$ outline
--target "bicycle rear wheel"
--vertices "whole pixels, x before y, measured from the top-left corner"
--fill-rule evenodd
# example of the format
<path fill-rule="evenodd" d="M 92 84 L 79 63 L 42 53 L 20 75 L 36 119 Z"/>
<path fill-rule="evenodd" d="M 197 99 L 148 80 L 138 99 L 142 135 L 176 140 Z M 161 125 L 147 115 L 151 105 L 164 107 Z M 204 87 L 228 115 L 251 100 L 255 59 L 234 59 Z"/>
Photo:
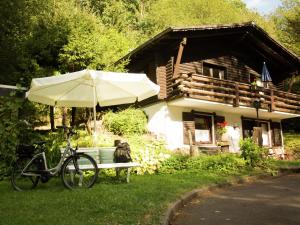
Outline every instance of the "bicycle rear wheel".
<path fill-rule="evenodd" d="M 67 188 L 72 189 L 80 189 L 89 188 L 93 186 L 98 176 L 98 170 L 97 165 L 95 161 L 92 157 L 88 155 L 83 153 L 80 153 L 75 156 L 69 156 L 65 161 L 62 167 L 61 171 L 62 181 Z"/>
<path fill-rule="evenodd" d="M 37 167 L 38 166 L 33 163 L 30 164 L 27 168 L 25 172 L 28 174 L 33 174 L 32 176 L 24 174 L 22 174 L 23 170 L 24 170 L 25 166 L 27 166 L 31 159 L 32 158 L 19 158 L 15 163 L 14 167 L 13 168 L 11 179 L 11 183 L 14 189 L 18 191 L 24 191 L 32 189 L 36 187 L 38 183 L 39 179 L 39 176 L 34 176 L 34 171 L 37 171 Z"/>

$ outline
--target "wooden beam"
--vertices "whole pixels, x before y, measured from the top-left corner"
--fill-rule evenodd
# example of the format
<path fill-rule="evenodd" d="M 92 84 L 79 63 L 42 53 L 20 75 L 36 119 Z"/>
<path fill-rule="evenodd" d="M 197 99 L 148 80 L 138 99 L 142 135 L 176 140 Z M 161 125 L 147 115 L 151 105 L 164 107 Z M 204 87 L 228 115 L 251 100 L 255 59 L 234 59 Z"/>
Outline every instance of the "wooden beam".
<path fill-rule="evenodd" d="M 274 92 L 273 88 L 272 90 L 271 88 L 270 97 L 271 101 L 270 108 L 270 112 L 273 112 L 275 109 Z"/>
<path fill-rule="evenodd" d="M 180 43 L 180 44 L 177 56 L 175 65 L 173 74 L 173 78 L 177 78 L 178 76 L 179 70 L 179 66 L 181 62 L 182 54 L 183 54 L 184 46 L 185 46 L 187 42 L 187 38 L 185 36 Z"/>
<path fill-rule="evenodd" d="M 239 85 L 236 81 L 235 86 L 235 93 L 236 97 L 234 103 L 234 107 L 239 107 L 240 103 L 239 89 Z"/>

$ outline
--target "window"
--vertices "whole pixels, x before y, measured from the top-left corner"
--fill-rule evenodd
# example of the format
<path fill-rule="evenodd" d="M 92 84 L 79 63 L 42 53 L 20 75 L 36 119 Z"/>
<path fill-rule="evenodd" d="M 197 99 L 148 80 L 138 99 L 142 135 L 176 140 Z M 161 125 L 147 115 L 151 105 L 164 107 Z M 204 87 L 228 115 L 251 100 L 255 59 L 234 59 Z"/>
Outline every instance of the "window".
<path fill-rule="evenodd" d="M 216 65 L 205 63 L 203 63 L 203 75 L 216 78 L 219 79 L 227 79 L 227 74 L 226 67 L 224 67 Z"/>
<path fill-rule="evenodd" d="M 195 125 L 195 141 L 196 143 L 205 144 L 211 144 L 212 142 L 212 117 L 207 115 L 196 115 L 194 119 Z"/>

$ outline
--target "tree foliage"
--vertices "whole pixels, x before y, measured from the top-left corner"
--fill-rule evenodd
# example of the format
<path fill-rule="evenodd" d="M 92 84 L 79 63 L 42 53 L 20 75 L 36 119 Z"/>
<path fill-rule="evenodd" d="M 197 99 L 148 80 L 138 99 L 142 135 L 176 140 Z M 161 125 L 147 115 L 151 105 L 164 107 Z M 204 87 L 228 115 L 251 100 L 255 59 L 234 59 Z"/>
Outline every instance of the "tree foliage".
<path fill-rule="evenodd" d="M 237 23 L 249 21 L 254 21 L 275 38 L 279 38 L 282 42 L 299 54 L 299 0 L 284 0 L 283 5 L 275 14 L 271 20 L 267 20 L 256 12 L 249 10 L 241 0 L 212 0 L 208 1 L 198 0 L 179 0 L 175 1 L 169 0 L 57 0 L 1 0 L 0 5 L 1 30 L 0 35 L 0 83 L 11 84 L 19 83 L 28 86 L 32 78 L 52 75 L 58 71 L 62 73 L 87 68 L 110 70 L 122 70 L 122 65 L 116 69 L 114 62 L 134 48 L 157 33 L 170 26 L 187 26 L 211 24 L 220 24 Z"/>
<path fill-rule="evenodd" d="M 155 32 L 157 32 L 169 26 L 190 26 L 219 24 L 242 23 L 240 22 L 254 21 L 256 22 L 270 33 L 274 33 L 272 26 L 266 22 L 262 16 L 255 12 L 248 10 L 243 2 L 239 0 L 214 0 L 210 1 L 192 0 L 187 1 L 183 0 L 171 1 L 173 0 L 162 0 L 152 5 L 147 18 L 148 23 L 152 25 L 151 29 Z"/>
<path fill-rule="evenodd" d="M 285 45 L 292 50 L 297 54 L 300 55 L 300 1 L 298 0 L 282 0 L 282 6 L 278 8 L 278 9 L 271 17 L 275 24 L 277 29 L 277 35 L 280 41 Z"/>

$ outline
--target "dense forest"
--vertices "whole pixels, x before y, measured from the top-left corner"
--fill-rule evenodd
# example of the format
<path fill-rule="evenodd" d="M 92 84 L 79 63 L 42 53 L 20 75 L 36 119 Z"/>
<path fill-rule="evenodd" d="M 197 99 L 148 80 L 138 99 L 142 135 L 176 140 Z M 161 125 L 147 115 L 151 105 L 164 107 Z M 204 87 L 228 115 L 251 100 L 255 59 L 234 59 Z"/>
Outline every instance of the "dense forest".
<path fill-rule="evenodd" d="M 253 21 L 263 28 L 274 38 L 297 54 L 300 55 L 300 0 L 282 0 L 282 6 L 271 15 L 265 17 L 247 8 L 241 0 L 176 0 L 54 0 L 1 0 L 0 5 L 1 28 L 0 37 L 0 84 L 14 84 L 18 83 L 24 86 L 28 86 L 32 78 L 47 76 L 89 68 L 104 70 L 123 70 L 123 64 L 117 66 L 113 63 L 143 42 L 169 26 L 240 23 L 240 22 Z"/>

